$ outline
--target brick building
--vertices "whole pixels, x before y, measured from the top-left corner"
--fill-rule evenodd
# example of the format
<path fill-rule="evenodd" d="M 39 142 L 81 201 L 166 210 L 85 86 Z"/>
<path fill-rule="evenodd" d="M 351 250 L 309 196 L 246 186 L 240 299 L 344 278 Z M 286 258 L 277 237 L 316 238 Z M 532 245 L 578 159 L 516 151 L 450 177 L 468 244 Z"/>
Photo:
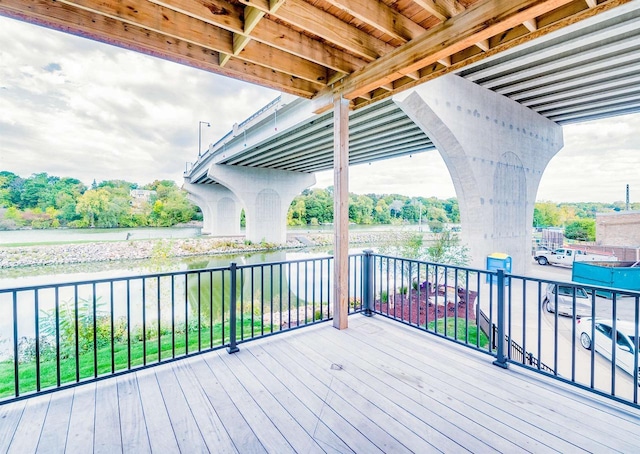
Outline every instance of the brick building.
<path fill-rule="evenodd" d="M 596 213 L 596 243 L 599 245 L 611 245 L 627 247 L 640 247 L 640 211 L 624 211 L 626 212 L 604 213 Z"/>

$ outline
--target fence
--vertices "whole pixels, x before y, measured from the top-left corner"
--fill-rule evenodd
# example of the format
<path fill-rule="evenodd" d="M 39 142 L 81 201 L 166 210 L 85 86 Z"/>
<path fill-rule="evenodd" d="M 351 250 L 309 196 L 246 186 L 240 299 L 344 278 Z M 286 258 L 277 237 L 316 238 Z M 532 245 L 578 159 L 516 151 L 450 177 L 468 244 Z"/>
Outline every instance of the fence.
<path fill-rule="evenodd" d="M 225 347 L 232 353 L 244 342 L 332 320 L 333 314 L 333 258 L 320 258 L 215 268 L 0 290 L 0 312 L 5 316 L 0 323 L 0 401 L 4 402 L 96 380 Z M 638 403 L 638 324 L 640 317 L 640 292 L 586 286 L 489 271 L 386 256 L 366 251 L 349 257 L 348 313 L 383 316 L 492 356 L 497 366 L 517 365 L 637 407 Z M 613 293 L 610 300 L 596 296 L 601 289 Z"/>
<path fill-rule="evenodd" d="M 333 259 L 327 257 L 256 265 L 236 265 L 219 268 L 7 289 L 0 289 L 0 310 L 4 320 L 0 327 L 0 401 L 7 401 L 95 380 L 225 347 L 231 352 L 236 351 L 240 343 L 332 319 Z M 361 277 L 362 257 L 349 257 L 350 287 L 349 292 L 350 312 L 360 311 L 362 298 Z"/>

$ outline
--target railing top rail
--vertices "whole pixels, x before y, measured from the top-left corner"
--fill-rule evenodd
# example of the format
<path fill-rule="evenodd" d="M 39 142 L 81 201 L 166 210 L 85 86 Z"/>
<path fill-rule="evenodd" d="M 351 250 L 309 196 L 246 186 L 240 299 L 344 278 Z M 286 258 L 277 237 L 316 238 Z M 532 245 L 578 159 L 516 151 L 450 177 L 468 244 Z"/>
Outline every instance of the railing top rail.
<path fill-rule="evenodd" d="M 497 272 L 489 270 L 477 268 L 471 268 L 466 266 L 460 265 L 456 265 L 434 262 L 424 260 L 416 259 L 411 259 L 403 258 L 398 256 L 375 253 L 371 255 L 375 257 L 385 258 L 395 260 L 400 260 L 406 262 L 416 263 L 441 267 L 443 267 L 465 271 L 497 275 Z M 506 272 L 504 276 L 507 276 Z"/>
<path fill-rule="evenodd" d="M 218 267 L 203 269 L 184 270 L 168 272 L 142 274 L 136 275 L 120 276 L 112 278 L 90 279 L 75 281 L 71 281 L 55 283 L 42 284 L 33 286 L 27 286 L 7 288 L 0 288 L 0 294 L 5 293 L 46 289 L 60 287 L 80 286 L 84 285 L 134 280 L 149 279 L 194 274 L 205 271 L 210 272 L 230 270 L 229 266 Z"/>
<path fill-rule="evenodd" d="M 29 291 L 48 289 L 59 287 L 67 287 L 106 283 L 158 278 L 196 274 L 206 272 L 230 271 L 230 266 L 221 266 L 210 268 L 202 268 L 167 272 L 120 276 L 112 278 L 91 279 L 43 284 L 32 286 L 26 286 L 6 288 L 0 288 L 0 294 L 7 293 Z M 300 259 L 255 263 L 257 264 L 236 264 L 236 269 L 248 269 L 299 263 L 318 261 L 328 261 L 333 260 L 333 256 L 324 256 L 305 259 Z M 354 257 L 364 255 L 362 254 L 351 254 L 350 257 Z"/>

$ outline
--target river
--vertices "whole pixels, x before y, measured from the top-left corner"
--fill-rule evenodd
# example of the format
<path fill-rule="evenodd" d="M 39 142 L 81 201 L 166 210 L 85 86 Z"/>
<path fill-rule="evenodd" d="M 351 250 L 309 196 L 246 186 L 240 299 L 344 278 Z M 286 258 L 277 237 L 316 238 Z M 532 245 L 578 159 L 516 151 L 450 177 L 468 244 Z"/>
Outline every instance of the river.
<path fill-rule="evenodd" d="M 179 271 L 201 267 L 225 266 L 234 260 L 238 263 L 254 263 L 289 260 L 296 258 L 326 255 L 331 249 L 324 247 L 262 253 L 245 253 L 229 255 L 211 255 L 204 257 L 180 257 L 161 260 L 154 259 L 108 262 L 100 262 L 19 268 L 0 268 L 0 288 L 31 286 L 55 283 L 172 271 Z M 201 236 L 201 227 L 173 227 L 171 228 L 128 228 L 106 229 L 68 229 L 0 231 L 0 246 L 30 245 L 54 243 L 95 242 L 179 238 L 196 238 Z M 369 226 L 351 225 L 350 230 L 362 232 L 382 232 L 390 230 L 401 230 L 418 231 L 427 227 L 417 225 L 399 226 L 379 225 Z M 332 225 L 301 227 L 287 229 L 289 235 L 300 235 L 331 231 Z M 353 252 L 360 252 L 367 247 L 363 245 L 352 249 Z"/>

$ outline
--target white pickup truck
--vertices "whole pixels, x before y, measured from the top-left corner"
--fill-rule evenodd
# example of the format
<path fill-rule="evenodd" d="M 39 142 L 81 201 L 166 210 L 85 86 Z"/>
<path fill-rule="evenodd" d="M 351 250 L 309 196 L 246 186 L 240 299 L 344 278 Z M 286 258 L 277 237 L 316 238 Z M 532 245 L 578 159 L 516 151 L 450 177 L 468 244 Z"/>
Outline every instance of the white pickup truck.
<path fill-rule="evenodd" d="M 571 267 L 574 261 L 589 262 L 606 262 L 617 261 L 617 256 L 597 254 L 575 249 L 559 248 L 554 251 L 544 250 L 539 250 L 535 252 L 534 258 L 540 266 L 549 264 L 554 265 L 558 265 Z"/>

